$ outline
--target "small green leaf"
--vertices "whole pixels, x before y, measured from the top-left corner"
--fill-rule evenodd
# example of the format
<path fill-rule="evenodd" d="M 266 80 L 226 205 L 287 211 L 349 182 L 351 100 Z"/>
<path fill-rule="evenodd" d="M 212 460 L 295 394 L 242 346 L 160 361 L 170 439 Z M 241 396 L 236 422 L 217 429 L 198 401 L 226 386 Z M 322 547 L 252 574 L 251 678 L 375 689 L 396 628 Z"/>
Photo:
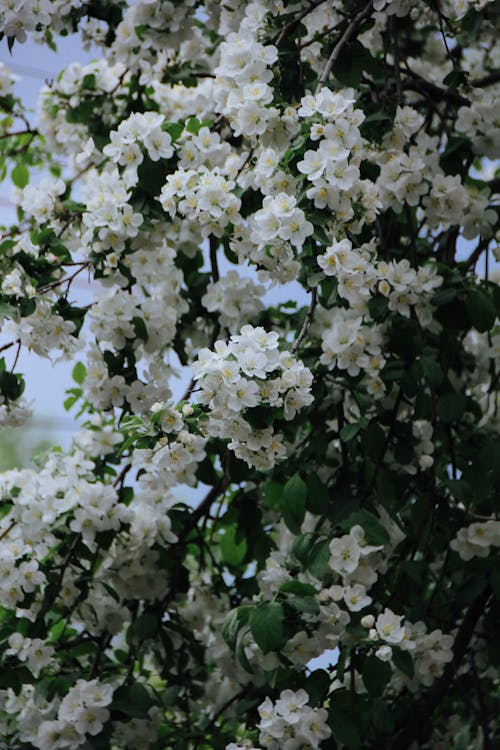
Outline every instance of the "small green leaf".
<path fill-rule="evenodd" d="M 316 515 L 321 515 L 327 512 L 331 502 L 329 489 L 322 483 L 316 474 L 311 474 L 307 480 L 307 497 L 306 504 L 307 510 Z"/>
<path fill-rule="evenodd" d="M 232 565 L 239 565 L 243 560 L 246 554 L 248 547 L 245 537 L 239 542 L 236 541 L 236 534 L 237 532 L 235 527 L 231 527 L 226 529 L 224 534 L 221 538 L 220 545 L 221 551 L 224 561 Z"/>
<path fill-rule="evenodd" d="M 374 655 L 368 655 L 365 659 L 363 663 L 362 673 L 363 681 L 370 695 L 377 697 L 382 695 L 386 686 L 390 680 L 392 672 L 390 664 L 379 659 Z"/>
<path fill-rule="evenodd" d="M 248 622 L 249 615 L 252 607 L 248 606 L 242 606 L 232 610 L 225 619 L 221 629 L 222 635 L 229 648 L 234 652 L 236 646 L 238 633 L 242 626 Z"/>
<path fill-rule="evenodd" d="M 284 645 L 283 630 L 283 609 L 281 604 L 274 602 L 266 602 L 253 608 L 250 613 L 249 623 L 252 634 L 257 644 L 265 654 L 271 651 L 277 651 Z"/>
<path fill-rule="evenodd" d="M 268 506 L 272 507 L 280 502 L 282 496 L 283 490 L 283 486 L 279 483 L 275 481 L 271 480 L 266 483 L 265 488 L 265 499 Z"/>
<path fill-rule="evenodd" d="M 299 475 L 295 474 L 288 481 L 283 488 L 283 492 L 280 503 L 285 523 L 292 533 L 299 534 L 305 515 L 307 492 L 307 487 L 305 483 Z"/>
<path fill-rule="evenodd" d="M 329 568 L 328 562 L 330 557 L 329 544 L 329 540 L 324 540 L 314 545 L 307 558 L 307 562 L 306 566 L 308 571 L 317 579 L 321 580 Z"/>
<path fill-rule="evenodd" d="M 234 651 L 236 646 L 237 637 L 240 627 L 239 613 L 238 609 L 234 609 L 229 613 L 225 619 L 221 630 L 223 638 L 231 650 Z"/>
<path fill-rule="evenodd" d="M 142 684 L 136 683 L 129 686 L 120 686 L 114 693 L 113 697 L 112 708 L 128 716 L 139 718 L 148 718 L 148 711 L 153 705 L 153 701 L 147 689 Z"/>
<path fill-rule="evenodd" d="M 158 631 L 160 623 L 158 618 L 159 617 L 151 613 L 143 613 L 129 626 L 126 638 L 128 642 L 148 640 L 155 637 Z"/>
<path fill-rule="evenodd" d="M 306 680 L 305 684 L 305 688 L 310 697 L 309 703 L 313 706 L 321 705 L 327 696 L 331 682 L 329 674 L 323 669 L 317 669 L 310 674 Z"/>
<path fill-rule="evenodd" d="M 319 605 L 317 601 L 314 597 L 308 596 L 296 596 L 298 597 L 289 598 L 286 603 L 291 607 L 297 611 L 302 612 L 308 614 L 317 614 L 319 611 Z"/>
<path fill-rule="evenodd" d="M 190 133 L 196 135 L 199 131 L 201 127 L 201 124 L 199 120 L 195 117 L 191 117 L 188 122 L 186 126 L 186 130 Z"/>
<path fill-rule="evenodd" d="M 366 539 L 369 544 L 378 545 L 387 544 L 390 540 L 390 536 L 385 528 L 375 516 L 368 511 L 357 511 L 349 515 L 340 525 L 341 528 L 348 531 L 354 526 L 358 525 L 362 527 L 365 533 Z"/>
<path fill-rule="evenodd" d="M 334 709 L 332 713 L 331 724 L 333 734 L 337 742 L 349 748 L 358 748 L 360 744 L 360 737 L 357 720 L 355 718 Z"/>
<path fill-rule="evenodd" d="M 472 325 L 480 332 L 485 332 L 491 330 L 495 324 L 496 316 L 496 310 L 494 302 L 491 296 L 481 289 L 475 289 L 466 297 L 466 304 Z"/>
<path fill-rule="evenodd" d="M 408 651 L 404 651 L 396 647 L 392 649 L 392 660 L 395 666 L 402 672 L 406 675 L 411 678 L 413 677 L 415 672 L 415 668 L 413 659 L 411 655 Z"/>
<path fill-rule="evenodd" d="M 348 442 L 352 440 L 359 432 L 361 428 L 360 423 L 351 423 L 353 424 L 348 424 L 344 426 L 340 432 L 340 437 L 343 442 Z"/>
<path fill-rule="evenodd" d="M 28 184 L 29 180 L 29 171 L 27 167 L 23 164 L 17 164 L 13 169 L 11 173 L 11 178 L 16 187 L 23 189 Z"/>
<path fill-rule="evenodd" d="M 467 397 L 462 393 L 447 393 L 440 397 L 437 404 L 437 415 L 445 424 L 450 424 L 459 420 L 462 418 L 467 406 Z"/>
<path fill-rule="evenodd" d="M 176 122 L 172 123 L 167 123 L 163 125 L 162 129 L 169 133 L 172 139 L 172 141 L 176 141 L 180 136 L 184 129 L 184 124 L 181 122 Z"/>
<path fill-rule="evenodd" d="M 279 589 L 281 592 L 294 594 L 300 596 L 314 596 L 317 592 L 314 586 L 310 584 L 305 583 L 295 580 L 291 581 L 288 581 L 281 585 Z"/>
<path fill-rule="evenodd" d="M 432 386 L 439 386 L 443 380 L 443 372 L 438 362 L 431 357 L 421 357 L 419 361 L 425 378 Z"/>
<path fill-rule="evenodd" d="M 72 378 L 77 384 L 82 385 L 85 379 L 86 375 L 86 369 L 82 362 L 77 362 L 74 367 L 72 371 Z"/>

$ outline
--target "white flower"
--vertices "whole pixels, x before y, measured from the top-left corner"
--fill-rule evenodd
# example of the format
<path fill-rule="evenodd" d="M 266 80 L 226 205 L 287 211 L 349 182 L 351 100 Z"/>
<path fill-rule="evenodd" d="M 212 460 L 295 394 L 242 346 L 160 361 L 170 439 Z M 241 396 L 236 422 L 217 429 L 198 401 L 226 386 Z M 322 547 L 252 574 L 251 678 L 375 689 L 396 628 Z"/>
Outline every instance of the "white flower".
<path fill-rule="evenodd" d="M 401 623 L 402 617 L 396 615 L 390 610 L 386 608 L 383 613 L 378 616 L 375 624 L 376 630 L 381 639 L 392 644 L 399 644 L 403 639 L 405 634 L 404 627 Z"/>

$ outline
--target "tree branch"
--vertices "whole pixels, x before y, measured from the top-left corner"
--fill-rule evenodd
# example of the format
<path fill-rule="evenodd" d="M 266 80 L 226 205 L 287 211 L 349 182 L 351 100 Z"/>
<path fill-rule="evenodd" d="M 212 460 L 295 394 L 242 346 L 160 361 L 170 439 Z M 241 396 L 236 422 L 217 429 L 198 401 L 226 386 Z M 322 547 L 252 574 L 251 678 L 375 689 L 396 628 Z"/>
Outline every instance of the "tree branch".
<path fill-rule="evenodd" d="M 358 13 L 347 27 L 340 39 L 334 47 L 319 79 L 316 89 L 315 94 L 318 94 L 325 84 L 337 60 L 345 45 L 351 40 L 358 28 L 369 15 L 372 9 L 372 4 L 371 0 L 366 7 Z"/>
<path fill-rule="evenodd" d="M 297 350 L 301 342 L 306 335 L 310 326 L 314 313 L 315 308 L 317 303 L 317 290 L 314 286 L 311 291 L 311 301 L 302 326 L 298 336 L 295 341 L 291 349 L 291 353 L 295 353 Z"/>

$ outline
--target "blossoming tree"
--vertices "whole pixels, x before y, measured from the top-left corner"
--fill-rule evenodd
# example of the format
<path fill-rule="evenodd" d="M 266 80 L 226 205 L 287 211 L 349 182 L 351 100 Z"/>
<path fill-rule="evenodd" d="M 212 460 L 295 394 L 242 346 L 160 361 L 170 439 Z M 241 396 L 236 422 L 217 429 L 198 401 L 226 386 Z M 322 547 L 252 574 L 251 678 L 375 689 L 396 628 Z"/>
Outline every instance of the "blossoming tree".
<path fill-rule="evenodd" d="M 490 272 L 498 223 L 499 71 L 498 3 L 485 0 L 232 0 L 226 4 L 211 0 L 8 0 L 0 4 L 0 27 L 6 52 L 29 36 L 54 46 L 59 35 L 76 31 L 102 55 L 90 65 L 73 64 L 41 89 L 36 123 L 23 112 L 8 65 L 0 67 L 0 169 L 17 187 L 17 224 L 6 229 L 0 246 L 1 298 L 0 410 L 2 423 L 16 426 L 29 414 L 17 357 L 22 346 L 44 357 L 72 359 L 75 385 L 65 399 L 82 424 L 69 452 L 53 451 L 39 469 L 10 470 L 0 475 L 0 747 L 10 750 L 211 750 L 335 748 L 493 748 L 499 740 L 497 678 L 500 577 L 494 566 L 500 535 L 494 500 L 500 474 L 496 446 L 499 335 L 494 332 L 500 294 Z M 90 278 L 94 299 L 84 307 L 72 282 Z M 171 394 L 179 372 L 187 388 L 178 399 Z"/>

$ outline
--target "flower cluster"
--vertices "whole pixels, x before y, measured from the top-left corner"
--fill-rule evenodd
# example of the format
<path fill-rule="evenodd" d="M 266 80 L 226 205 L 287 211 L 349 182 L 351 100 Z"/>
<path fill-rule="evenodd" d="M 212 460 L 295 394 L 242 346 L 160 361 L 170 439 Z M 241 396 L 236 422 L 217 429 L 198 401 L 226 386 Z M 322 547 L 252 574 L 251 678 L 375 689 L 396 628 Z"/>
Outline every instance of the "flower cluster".
<path fill-rule="evenodd" d="M 266 332 L 263 328 L 244 325 L 239 335 L 232 335 L 228 343 L 217 341 L 213 351 L 206 349 L 201 350 L 197 361 L 193 365 L 196 380 L 200 380 L 200 388 L 196 395 L 198 403 L 208 406 L 208 421 L 206 429 L 208 434 L 230 440 L 229 447 L 237 457 L 246 461 L 248 465 L 268 468 L 274 466 L 275 460 L 287 456 L 281 433 L 276 433 L 272 426 L 255 429 L 252 425 L 256 407 L 267 409 L 282 408 L 284 420 L 292 420 L 299 411 L 312 402 L 311 388 L 312 374 L 303 364 L 287 351 L 280 351 L 278 333 Z"/>
<path fill-rule="evenodd" d="M 476 522 L 467 527 L 460 529 L 456 536 L 450 543 L 451 549 L 457 552 L 463 561 L 468 561 L 475 557 L 487 557 L 490 553 L 490 547 L 495 547 L 500 546 L 500 521 L 491 520 L 484 522 Z"/>
<path fill-rule="evenodd" d="M 311 708 L 308 704 L 310 695 L 304 690 L 295 691 L 289 690 L 284 690 L 274 704 L 268 697 L 258 708 L 260 719 L 259 727 L 260 731 L 260 742 L 269 750 L 278 750 L 278 748 L 285 750 L 297 750 L 306 745 L 316 750 L 322 741 L 331 735 L 331 730 L 326 722 L 328 714 L 324 708 Z"/>

